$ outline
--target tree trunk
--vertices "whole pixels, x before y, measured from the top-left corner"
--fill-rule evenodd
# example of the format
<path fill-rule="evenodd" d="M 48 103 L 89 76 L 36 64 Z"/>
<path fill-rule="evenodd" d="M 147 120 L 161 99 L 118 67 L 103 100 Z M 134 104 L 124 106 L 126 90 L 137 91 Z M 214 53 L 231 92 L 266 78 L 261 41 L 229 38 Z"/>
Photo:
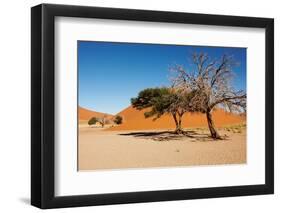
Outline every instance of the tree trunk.
<path fill-rule="evenodd" d="M 183 132 L 181 125 L 181 120 L 182 122 L 181 118 L 182 120 L 182 116 L 179 115 L 179 119 L 178 120 L 176 114 L 173 114 L 173 116 L 176 126 L 175 133 L 178 134 L 182 134 Z"/>
<path fill-rule="evenodd" d="M 206 113 L 208 125 L 211 135 L 212 138 L 215 139 L 222 139 L 216 129 L 213 121 L 211 111 L 209 110 L 208 109 Z"/>

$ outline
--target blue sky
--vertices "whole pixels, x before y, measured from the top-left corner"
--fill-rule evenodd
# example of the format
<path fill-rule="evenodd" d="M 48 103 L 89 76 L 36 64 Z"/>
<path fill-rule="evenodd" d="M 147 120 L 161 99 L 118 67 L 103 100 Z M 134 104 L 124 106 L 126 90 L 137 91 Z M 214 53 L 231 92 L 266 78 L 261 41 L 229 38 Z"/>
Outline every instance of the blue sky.
<path fill-rule="evenodd" d="M 231 54 L 240 65 L 234 69 L 236 75 L 232 85 L 237 89 L 241 89 L 246 90 L 246 48 L 214 47 L 152 44 L 124 43 L 105 42 L 83 41 L 78 41 L 78 57 L 79 105 L 86 108 L 101 112 L 115 114 L 130 105 L 130 99 L 136 96 L 140 90 L 150 87 L 169 86 L 169 67 L 176 63 L 184 65 L 187 69 L 190 66 L 188 57 L 194 52 L 204 52 L 213 58 L 220 58 L 223 53 Z"/>

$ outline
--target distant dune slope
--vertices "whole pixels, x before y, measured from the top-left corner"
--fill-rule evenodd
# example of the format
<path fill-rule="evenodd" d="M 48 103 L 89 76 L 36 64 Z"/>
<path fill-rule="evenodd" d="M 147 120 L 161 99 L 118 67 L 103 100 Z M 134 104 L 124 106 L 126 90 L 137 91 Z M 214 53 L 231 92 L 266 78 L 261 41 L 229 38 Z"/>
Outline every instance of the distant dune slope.
<path fill-rule="evenodd" d="M 142 111 L 136 109 L 130 106 L 117 114 L 123 116 L 123 124 L 109 128 L 108 130 L 134 130 L 157 129 L 174 129 L 175 125 L 173 119 L 170 115 L 165 115 L 154 121 L 153 122 L 153 118 L 145 118 L 144 115 L 145 110 L 140 110 Z M 245 117 L 236 114 L 228 113 L 221 109 L 216 109 L 218 110 L 213 111 L 213 118 L 217 127 L 219 127 L 236 124 L 240 124 L 246 121 Z M 188 113 L 184 115 L 182 123 L 183 128 L 194 127 L 207 127 L 207 123 L 205 114 L 199 113 Z"/>
<path fill-rule="evenodd" d="M 79 107 L 78 112 L 79 121 L 88 121 L 90 118 L 95 117 L 100 118 L 105 116 L 109 119 L 112 119 L 114 116 L 110 114 L 99 112 L 97 112 L 83 108 L 84 107 Z"/>

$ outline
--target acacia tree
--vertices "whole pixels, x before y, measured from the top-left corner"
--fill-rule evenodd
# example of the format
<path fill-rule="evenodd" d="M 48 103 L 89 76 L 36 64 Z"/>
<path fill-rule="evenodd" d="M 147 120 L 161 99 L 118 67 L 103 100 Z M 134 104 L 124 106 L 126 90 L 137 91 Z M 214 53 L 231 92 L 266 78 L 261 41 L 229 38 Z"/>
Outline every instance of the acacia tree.
<path fill-rule="evenodd" d="M 139 92 L 138 97 L 131 99 L 132 106 L 137 109 L 140 110 L 147 108 L 150 108 L 150 111 L 145 112 L 144 115 L 146 117 L 154 117 L 154 119 L 160 118 L 163 114 L 171 114 L 174 120 L 176 126 L 175 133 L 179 134 L 183 134 L 182 125 L 182 117 L 187 111 L 191 111 L 191 108 L 187 107 L 189 106 L 191 107 L 190 103 L 193 93 L 185 89 L 181 89 L 173 88 L 161 87 L 163 88 L 151 88 L 145 89 Z"/>
<path fill-rule="evenodd" d="M 192 56 L 192 63 L 191 70 L 187 71 L 183 66 L 179 65 L 172 67 L 173 74 L 172 81 L 174 86 L 178 88 L 187 88 L 193 91 L 195 95 L 193 95 L 192 100 L 193 109 L 205 113 L 212 138 L 217 139 L 222 139 L 216 129 L 212 116 L 212 110 L 217 106 L 223 106 L 230 111 L 239 111 L 246 110 L 246 95 L 245 91 L 241 90 L 238 91 L 233 88 L 232 81 L 234 74 L 234 66 L 238 65 L 230 55 L 224 55 L 218 60 L 210 58 L 206 53 L 194 53 Z"/>
<path fill-rule="evenodd" d="M 96 124 L 98 121 L 99 120 L 95 117 L 91 117 L 93 118 L 89 119 L 88 124 L 90 126 Z"/>
<path fill-rule="evenodd" d="M 101 124 L 102 128 L 106 125 L 104 124 L 109 124 L 110 122 L 107 118 L 107 116 L 106 115 L 102 116 L 104 117 L 98 118 L 98 122 Z"/>
<path fill-rule="evenodd" d="M 117 124 L 122 124 L 123 119 L 122 116 L 118 115 L 114 118 L 114 123 Z"/>

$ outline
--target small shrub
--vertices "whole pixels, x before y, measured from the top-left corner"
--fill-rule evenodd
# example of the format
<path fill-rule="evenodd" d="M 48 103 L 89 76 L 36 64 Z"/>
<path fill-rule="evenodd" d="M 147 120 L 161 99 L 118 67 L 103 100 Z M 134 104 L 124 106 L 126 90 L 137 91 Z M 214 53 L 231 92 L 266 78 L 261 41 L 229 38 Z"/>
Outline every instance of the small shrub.
<path fill-rule="evenodd" d="M 117 125 L 122 124 L 123 118 L 119 115 L 117 115 L 114 120 L 114 123 L 119 124 Z"/>
<path fill-rule="evenodd" d="M 89 127 L 90 126 L 95 124 L 99 121 L 98 120 L 96 117 L 92 117 L 88 122 Z"/>

